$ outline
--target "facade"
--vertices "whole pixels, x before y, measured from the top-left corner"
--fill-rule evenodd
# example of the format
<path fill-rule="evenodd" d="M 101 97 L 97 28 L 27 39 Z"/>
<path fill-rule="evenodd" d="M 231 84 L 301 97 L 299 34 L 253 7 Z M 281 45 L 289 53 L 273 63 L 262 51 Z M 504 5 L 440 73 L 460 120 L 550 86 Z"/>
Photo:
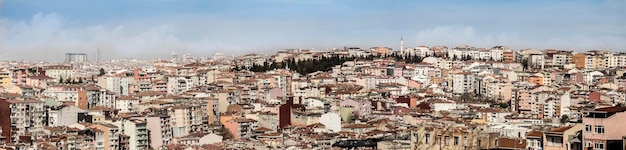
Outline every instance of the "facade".
<path fill-rule="evenodd" d="M 11 85 L 11 73 L 12 75 L 11 71 L 5 68 L 0 68 L 0 87 L 7 88 Z"/>
<path fill-rule="evenodd" d="M 96 136 L 96 141 L 94 141 L 97 148 L 101 148 L 105 150 L 121 149 L 120 148 L 120 139 L 119 137 L 121 133 L 119 127 L 111 124 L 102 123 L 98 123 L 96 124 L 92 124 L 88 127 L 91 128 L 96 129 L 98 136 Z"/>
<path fill-rule="evenodd" d="M 45 75 L 53 78 L 56 80 L 64 79 L 62 80 L 74 79 L 76 76 L 76 74 L 73 66 L 57 65 L 54 65 L 50 66 L 45 66 L 44 65 L 43 70 L 45 70 Z"/>
<path fill-rule="evenodd" d="M 623 149 L 623 141 L 622 139 L 625 134 L 626 136 L 626 130 L 623 130 L 623 125 L 626 120 L 626 107 L 607 107 L 605 108 L 600 108 L 590 111 L 586 111 L 587 115 L 583 119 L 584 128 L 583 135 L 583 139 L 584 147 L 592 147 L 593 149 L 604 150 Z"/>
<path fill-rule="evenodd" d="M 575 124 L 577 125 L 565 126 L 551 129 L 544 133 L 544 144 L 543 146 L 544 150 L 582 150 L 582 144 L 580 141 L 582 134 L 583 124 Z"/>
<path fill-rule="evenodd" d="M 39 100 L 31 99 L 18 100 L 14 99 L 8 99 L 10 100 L 0 98 L 0 117 L 2 118 L 0 122 L 0 126 L 2 127 L 2 136 L 7 137 L 7 142 L 12 142 L 19 141 L 19 137 L 35 130 L 43 128 L 45 125 L 45 115 L 44 102 Z"/>
<path fill-rule="evenodd" d="M 129 150 L 141 150 L 148 149 L 149 145 L 149 135 L 146 122 L 142 120 L 138 119 L 125 119 L 115 122 L 114 124 L 120 127 L 121 131 L 124 135 L 129 136 Z"/>
<path fill-rule="evenodd" d="M 411 142 L 411 149 L 422 149 L 443 150 L 454 149 L 452 150 L 473 149 L 492 149 L 497 147 L 497 141 L 498 133 L 492 132 L 487 132 L 481 131 L 474 129 L 463 128 L 441 127 L 424 125 L 411 129 L 410 144 Z"/>
<path fill-rule="evenodd" d="M 88 61 L 88 59 L 87 54 L 83 53 L 65 53 L 65 62 L 68 63 L 83 63 Z"/>
<path fill-rule="evenodd" d="M 114 93 L 119 96 L 125 96 L 129 95 L 130 87 L 130 77 L 125 77 L 107 76 L 101 76 L 103 77 L 98 77 L 98 81 L 97 85 Z"/>
<path fill-rule="evenodd" d="M 475 92 L 474 85 L 474 75 L 471 74 L 467 72 L 462 72 L 460 73 L 452 74 L 452 82 L 451 80 L 452 86 L 452 93 L 459 94 L 469 93 L 473 93 Z"/>
<path fill-rule="evenodd" d="M 48 126 L 56 127 L 59 126 L 68 126 L 80 122 L 79 119 L 79 115 L 84 115 L 88 112 L 87 111 L 75 106 L 61 106 L 57 107 L 53 107 L 48 110 L 48 116 L 47 120 Z"/>
<path fill-rule="evenodd" d="M 139 105 L 140 101 L 138 98 L 127 96 L 121 96 L 116 99 L 116 104 L 115 102 L 116 107 L 119 111 L 123 113 L 132 112 L 136 112 Z"/>
<path fill-rule="evenodd" d="M 149 139 L 150 147 L 154 148 L 155 149 L 166 149 L 166 146 L 172 143 L 173 137 L 172 139 L 172 134 L 170 124 L 170 120 L 169 116 L 163 115 L 156 115 L 152 116 L 148 116 L 135 119 L 144 119 L 146 122 L 146 126 L 149 132 Z"/>

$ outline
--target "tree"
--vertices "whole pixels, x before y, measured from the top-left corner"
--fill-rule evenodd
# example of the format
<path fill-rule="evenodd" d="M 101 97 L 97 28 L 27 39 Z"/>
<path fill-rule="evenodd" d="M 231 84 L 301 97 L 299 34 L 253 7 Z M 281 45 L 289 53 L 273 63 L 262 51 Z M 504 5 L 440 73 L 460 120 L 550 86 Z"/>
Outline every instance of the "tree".
<path fill-rule="evenodd" d="M 462 102 L 472 101 L 473 101 L 473 100 L 472 96 L 468 93 L 463 93 L 460 98 L 462 98 L 460 99 L 464 101 Z"/>
<path fill-rule="evenodd" d="M 59 76 L 59 80 L 58 83 L 60 84 L 64 82 L 62 75 L 60 78 Z"/>
<path fill-rule="evenodd" d="M 78 83 L 83 83 L 84 82 L 82 77 L 78 79 Z"/>
<path fill-rule="evenodd" d="M 68 77 L 65 82 L 65 83 L 70 84 L 68 83 L 72 83 L 72 77 Z"/>
<path fill-rule="evenodd" d="M 510 103 L 499 103 L 500 108 L 504 109 L 508 109 L 510 105 L 508 104 Z"/>
<path fill-rule="evenodd" d="M 569 116 L 565 114 L 563 116 L 562 114 L 560 121 L 561 123 L 565 123 L 568 122 L 569 118 Z"/>
<path fill-rule="evenodd" d="M 102 68 L 100 68 L 99 72 L 99 76 L 102 76 L 106 74 L 105 70 Z"/>
<path fill-rule="evenodd" d="M 217 131 L 216 131 L 218 135 L 222 136 L 224 140 L 226 140 L 233 139 L 234 137 L 230 131 L 222 125 Z"/>

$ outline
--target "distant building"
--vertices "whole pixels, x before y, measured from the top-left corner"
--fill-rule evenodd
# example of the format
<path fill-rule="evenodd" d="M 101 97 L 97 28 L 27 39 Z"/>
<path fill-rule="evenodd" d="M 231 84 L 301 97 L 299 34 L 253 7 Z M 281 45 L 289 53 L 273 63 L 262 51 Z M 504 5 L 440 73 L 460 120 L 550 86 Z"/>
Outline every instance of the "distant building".
<path fill-rule="evenodd" d="M 44 65 L 43 70 L 45 70 L 45 75 L 53 78 L 56 80 L 62 79 L 67 80 L 68 78 L 72 78 L 72 80 L 75 76 L 75 71 L 73 66 L 57 65 L 52 65 L 50 66 L 45 66 Z"/>
<path fill-rule="evenodd" d="M 5 68 L 0 68 L 0 87 L 6 88 L 10 86 L 11 84 L 11 71 Z"/>
<path fill-rule="evenodd" d="M 68 63 L 81 63 L 86 62 L 88 61 L 87 56 L 87 54 L 83 53 L 66 53 L 65 56 L 65 62 Z"/>

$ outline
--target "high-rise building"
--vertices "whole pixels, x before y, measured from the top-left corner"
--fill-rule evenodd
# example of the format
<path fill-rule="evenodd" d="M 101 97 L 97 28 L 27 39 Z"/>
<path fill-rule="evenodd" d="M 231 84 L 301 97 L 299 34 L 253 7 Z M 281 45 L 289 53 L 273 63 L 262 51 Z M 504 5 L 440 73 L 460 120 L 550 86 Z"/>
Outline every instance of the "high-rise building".
<path fill-rule="evenodd" d="M 87 54 L 83 53 L 66 53 L 65 56 L 65 62 L 68 63 L 79 63 L 86 62 L 88 61 L 87 56 Z"/>
<path fill-rule="evenodd" d="M 403 39 L 401 36 L 400 43 L 400 50 L 402 55 L 404 55 L 404 48 L 403 43 Z"/>

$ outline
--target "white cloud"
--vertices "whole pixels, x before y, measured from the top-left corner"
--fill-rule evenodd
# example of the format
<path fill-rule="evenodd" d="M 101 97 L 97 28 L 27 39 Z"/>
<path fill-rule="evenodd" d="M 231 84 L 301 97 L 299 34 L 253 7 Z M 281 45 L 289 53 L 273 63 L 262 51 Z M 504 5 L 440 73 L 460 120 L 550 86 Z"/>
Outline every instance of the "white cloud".
<path fill-rule="evenodd" d="M 367 18 L 350 20 L 345 22 L 320 19 L 271 19 L 255 18 L 251 19 L 223 18 L 207 15 L 190 15 L 178 17 L 143 19 L 134 19 L 127 21 L 110 22 L 90 25 L 77 25 L 77 21 L 56 13 L 39 13 L 26 20 L 14 20 L 0 17 L 0 60 L 44 60 L 59 61 L 63 59 L 63 52 L 80 52 L 91 53 L 100 48 L 103 59 L 127 57 L 146 58 L 167 57 L 171 51 L 195 54 L 199 56 L 209 56 L 218 51 L 230 54 L 241 54 L 253 51 L 270 50 L 265 52 L 273 53 L 275 49 L 288 48 L 313 48 L 320 49 L 338 47 L 346 45 L 357 46 L 371 45 L 380 46 L 392 46 L 397 45 L 396 41 L 385 43 L 385 39 L 396 38 L 408 29 L 393 29 L 394 25 L 360 24 L 372 20 Z M 506 28 L 488 23 L 469 23 L 469 25 L 453 25 L 436 26 L 441 23 L 421 24 L 432 27 L 414 32 L 415 37 L 405 37 L 405 44 L 458 46 L 459 45 L 471 45 L 479 47 L 490 47 L 496 45 L 504 45 L 516 49 L 533 48 L 540 49 L 551 48 L 577 50 L 602 49 L 607 48 L 618 51 L 624 51 L 626 40 L 623 34 L 610 32 L 614 35 L 590 35 L 598 32 L 562 33 L 552 34 L 549 29 L 542 28 L 532 33 L 525 31 L 515 31 L 518 27 Z M 489 25 L 505 29 L 489 29 Z M 609 26 L 606 30 L 616 31 Z M 511 30 L 504 32 L 496 31 Z"/>
<path fill-rule="evenodd" d="M 518 33 L 512 33 L 504 32 L 496 34 L 480 34 L 476 31 L 474 27 L 470 26 L 462 25 L 452 25 L 448 26 L 440 26 L 432 28 L 419 31 L 416 36 L 417 42 L 426 44 L 431 45 L 444 45 L 448 46 L 467 45 L 472 45 L 482 47 L 486 47 L 496 45 L 513 44 L 519 42 Z"/>
<path fill-rule="evenodd" d="M 232 50 L 238 48 L 218 41 L 212 41 L 207 38 L 202 38 L 195 40 L 181 40 L 177 26 L 168 24 L 152 25 L 141 25 L 134 27 L 130 27 L 123 25 L 96 25 L 75 27 L 67 25 L 63 16 L 55 13 L 46 14 L 38 13 L 33 16 L 29 21 L 17 21 L 6 19 L 0 19 L 0 59 L 19 60 L 24 59 L 31 60 L 39 60 L 58 61 L 62 59 L 63 53 L 70 52 L 78 52 L 93 53 L 97 49 L 101 49 L 102 58 L 140 57 L 141 58 L 167 56 L 169 52 L 174 51 L 181 53 L 186 53 L 199 54 L 198 52 L 204 51 L 203 55 L 210 56 L 206 51 L 210 49 L 221 49 Z"/>
<path fill-rule="evenodd" d="M 508 46 L 514 49 L 523 49 L 527 48 L 546 49 L 550 48 L 567 50 L 584 51 L 594 49 L 602 49 L 609 48 L 613 51 L 622 51 L 626 50 L 623 43 L 626 43 L 626 38 L 619 36 L 597 36 L 575 35 L 568 36 L 566 35 L 557 35 L 550 37 L 533 37 L 529 35 L 524 35 L 517 32 L 486 33 L 478 31 L 472 26 L 460 25 L 451 25 L 447 26 L 440 26 L 418 31 L 416 35 L 416 42 L 426 45 L 443 45 L 447 46 L 470 45 L 478 47 L 489 47 L 497 45 L 503 45 Z"/>

